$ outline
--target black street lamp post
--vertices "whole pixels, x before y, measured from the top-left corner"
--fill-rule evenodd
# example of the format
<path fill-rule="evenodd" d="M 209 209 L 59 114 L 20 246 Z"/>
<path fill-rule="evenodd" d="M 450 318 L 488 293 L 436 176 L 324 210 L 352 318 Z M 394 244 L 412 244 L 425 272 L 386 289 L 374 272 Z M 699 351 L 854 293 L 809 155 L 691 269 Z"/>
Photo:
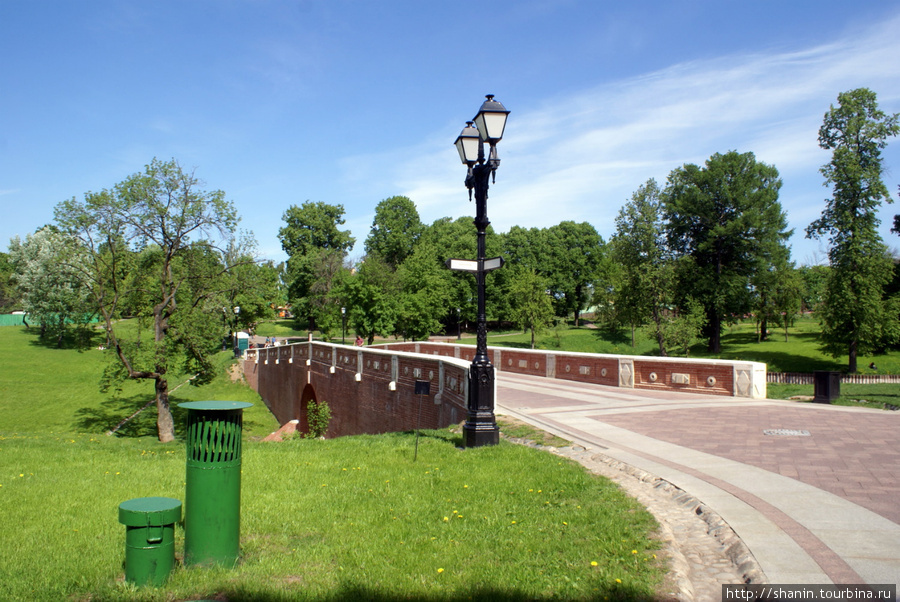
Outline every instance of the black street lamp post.
<path fill-rule="evenodd" d="M 234 322 L 234 330 L 233 349 L 234 357 L 237 358 L 241 357 L 241 351 L 239 346 L 238 329 L 238 321 L 240 313 L 240 306 L 233 306 L 233 312 L 235 317 Z"/>
<path fill-rule="evenodd" d="M 465 183 L 471 199 L 473 190 L 476 204 L 477 258 L 475 262 L 450 259 L 447 264 L 453 269 L 473 272 L 476 278 L 477 292 L 477 339 L 476 352 L 470 369 L 467 419 L 464 428 L 464 441 L 466 448 L 497 444 L 500 439 L 494 411 L 495 373 L 487 352 L 487 334 L 485 300 L 485 276 L 487 272 L 502 267 L 502 258 L 486 259 L 485 254 L 485 234 L 489 223 L 486 208 L 489 180 L 494 176 L 500 162 L 495 145 L 502 139 L 509 110 L 488 94 L 473 122 L 468 122 L 455 143 L 461 159 L 468 171 Z M 489 156 L 485 158 L 484 143 L 489 144 Z"/>
<path fill-rule="evenodd" d="M 346 317 L 346 309 L 345 307 L 341 307 L 342 323 L 342 344 L 345 344 L 345 337 Z"/>

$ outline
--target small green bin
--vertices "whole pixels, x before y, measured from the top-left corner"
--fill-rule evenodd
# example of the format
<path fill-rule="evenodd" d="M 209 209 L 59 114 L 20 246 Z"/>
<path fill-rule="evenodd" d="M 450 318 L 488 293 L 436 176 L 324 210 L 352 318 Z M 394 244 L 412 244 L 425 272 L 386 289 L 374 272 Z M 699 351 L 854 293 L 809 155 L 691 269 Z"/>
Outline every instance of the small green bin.
<path fill-rule="evenodd" d="M 174 567 L 174 524 L 182 519 L 182 505 L 179 500 L 165 497 L 146 497 L 128 500 L 119 504 L 119 522 L 126 526 L 125 581 L 139 585 L 163 585 Z"/>

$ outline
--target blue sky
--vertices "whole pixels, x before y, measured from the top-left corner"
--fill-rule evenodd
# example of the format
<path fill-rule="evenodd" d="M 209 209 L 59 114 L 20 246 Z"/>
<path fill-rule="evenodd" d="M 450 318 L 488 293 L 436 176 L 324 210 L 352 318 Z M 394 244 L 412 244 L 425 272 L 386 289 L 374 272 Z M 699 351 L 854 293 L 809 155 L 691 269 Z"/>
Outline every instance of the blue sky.
<path fill-rule="evenodd" d="M 344 205 L 347 227 L 358 240 L 352 256 L 359 258 L 378 202 L 393 195 L 410 196 L 424 221 L 475 214 L 463 184 L 465 172 L 451 143 L 490 92 L 511 111 L 487 211 L 495 229 L 550 226 L 564 220 L 589 221 L 608 240 L 621 205 L 651 176 L 662 185 L 671 170 L 685 163 L 701 163 L 715 152 L 748 151 L 779 169 L 784 182 L 780 199 L 793 229 L 793 257 L 799 264 L 825 261 L 825 246 L 804 238 L 804 228 L 820 214 L 828 194 L 818 170 L 830 157 L 816 143 L 822 117 L 839 92 L 865 86 L 876 91 L 883 111 L 900 112 L 900 2 L 893 0 L 666 1 L 610 2 L 605 0 L 385 1 L 154 0 L 0 0 L 0 247 L 52 221 L 53 206 L 65 199 L 112 186 L 156 158 L 175 158 L 212 188 L 224 190 L 242 217 L 241 227 L 255 233 L 262 257 L 285 259 L 276 236 L 285 208 L 309 200 Z M 900 181 L 900 139 L 886 149 L 887 182 L 895 199 Z M 882 236 L 891 248 L 900 248 L 900 237 L 888 231 L 899 204 L 882 209 Z"/>

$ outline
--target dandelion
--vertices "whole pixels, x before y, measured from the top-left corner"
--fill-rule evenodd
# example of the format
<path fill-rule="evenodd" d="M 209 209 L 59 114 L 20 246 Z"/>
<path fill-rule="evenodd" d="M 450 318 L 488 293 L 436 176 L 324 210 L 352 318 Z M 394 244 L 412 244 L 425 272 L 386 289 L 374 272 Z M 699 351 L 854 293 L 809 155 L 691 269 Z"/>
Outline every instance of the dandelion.
<path fill-rule="evenodd" d="M 516 524 L 516 521 L 514 520 L 510 523 L 512 524 Z"/>
<path fill-rule="evenodd" d="M 594 567 L 598 566 L 598 562 L 596 561 L 591 561 L 590 564 L 593 568 Z"/>
<path fill-rule="evenodd" d="M 444 515 L 443 520 L 444 522 L 448 522 L 449 521 L 449 517 L 445 516 Z"/>
<path fill-rule="evenodd" d="M 622 580 L 618 578 L 615 579 L 615 580 L 617 584 L 621 584 L 622 582 Z"/>
<path fill-rule="evenodd" d="M 468 485 L 464 485 L 463 488 L 468 488 Z"/>
<path fill-rule="evenodd" d="M 444 568 L 438 568 L 437 571 L 439 574 L 444 572 Z"/>
<path fill-rule="evenodd" d="M 632 554 L 636 554 L 638 553 L 637 550 L 632 550 Z"/>

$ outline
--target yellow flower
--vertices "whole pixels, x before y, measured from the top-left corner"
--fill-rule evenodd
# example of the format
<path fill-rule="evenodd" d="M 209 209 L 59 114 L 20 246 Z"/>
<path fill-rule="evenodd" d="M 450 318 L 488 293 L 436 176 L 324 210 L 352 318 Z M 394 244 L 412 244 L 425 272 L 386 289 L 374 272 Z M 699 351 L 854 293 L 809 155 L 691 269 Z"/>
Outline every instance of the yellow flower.
<path fill-rule="evenodd" d="M 449 517 L 445 516 L 444 518 L 443 516 L 443 521 L 446 522 L 450 521 L 449 520 Z"/>
<path fill-rule="evenodd" d="M 437 571 L 439 574 L 444 572 L 444 568 L 438 568 Z"/>
<path fill-rule="evenodd" d="M 616 581 L 616 583 L 620 584 L 622 583 L 621 579 L 618 578 L 614 581 Z"/>
<path fill-rule="evenodd" d="M 632 554 L 637 554 L 637 550 L 632 550 Z"/>
<path fill-rule="evenodd" d="M 595 567 L 598 566 L 598 562 L 596 561 L 591 561 L 590 565 Z"/>

